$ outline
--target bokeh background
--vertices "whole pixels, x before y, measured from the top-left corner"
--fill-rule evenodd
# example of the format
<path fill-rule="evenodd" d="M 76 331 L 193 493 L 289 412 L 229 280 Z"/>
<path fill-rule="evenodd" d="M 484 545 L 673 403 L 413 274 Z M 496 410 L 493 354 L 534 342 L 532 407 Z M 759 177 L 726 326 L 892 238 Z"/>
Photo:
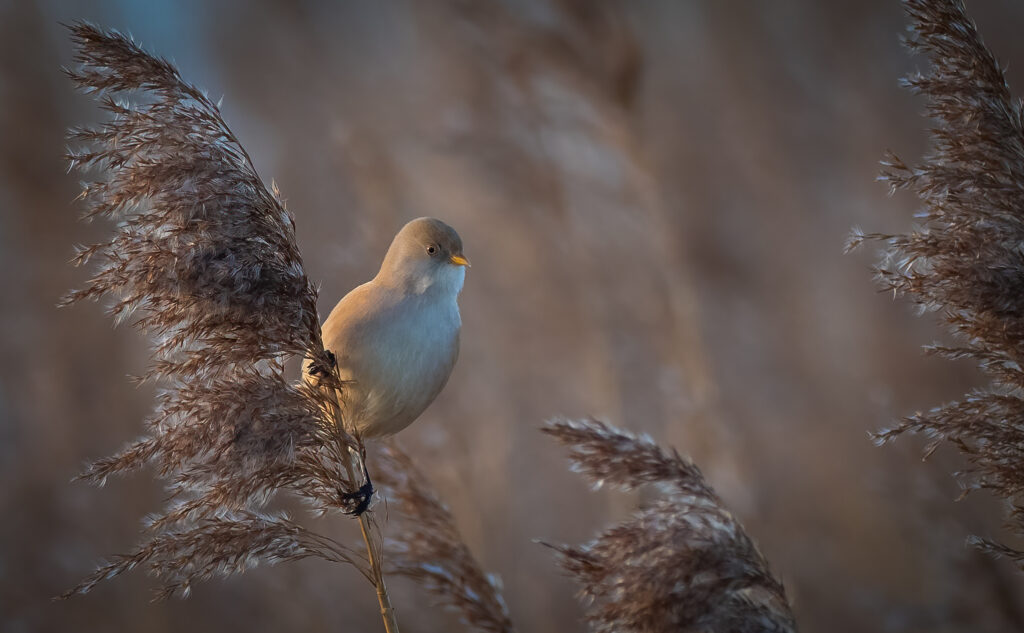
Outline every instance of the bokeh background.
<path fill-rule="evenodd" d="M 842 245 L 851 227 L 894 232 L 910 227 L 915 204 L 909 194 L 892 197 L 874 179 L 884 149 L 916 160 L 926 147 L 920 100 L 897 87 L 897 78 L 926 62 L 909 57 L 898 42 L 906 24 L 896 0 L 825 2 L 507 0 L 503 2 L 39 1 L 0 1 L 0 631 L 380 631 L 372 590 L 350 569 L 312 562 L 257 569 L 240 578 L 201 585 L 190 599 L 150 604 L 151 580 L 137 572 L 70 601 L 50 602 L 107 555 L 128 550 L 139 536 L 140 517 L 160 506 L 162 487 L 144 474 L 111 482 L 102 490 L 68 482 L 86 461 L 112 452 L 139 433 L 154 393 L 126 380 L 146 367 L 147 343 L 129 327 L 113 329 L 99 304 L 56 310 L 57 298 L 88 275 L 67 265 L 74 244 L 100 239 L 110 227 L 76 223 L 77 182 L 62 163 L 64 129 L 103 116 L 58 71 L 72 56 L 62 23 L 81 18 L 129 32 L 223 102 L 223 112 L 266 180 L 276 179 L 293 210 L 309 275 L 322 284 L 322 315 L 351 287 L 372 276 L 391 237 L 402 222 L 420 215 L 441 216 L 460 230 L 473 264 L 461 301 L 464 320 L 462 355 L 445 393 L 399 440 L 414 453 L 453 511 L 467 541 L 487 569 L 503 576 L 509 608 L 522 632 L 584 631 L 573 587 L 534 539 L 578 543 L 629 512 L 637 498 L 589 491 L 537 427 L 550 416 L 597 416 L 671 444 L 696 459 L 785 580 L 803 631 L 1018 631 L 1024 629 L 1024 582 L 1011 567 L 965 548 L 966 535 L 1000 536 L 1000 504 L 980 493 L 957 503 L 956 456 L 944 450 L 924 464 L 917 439 L 877 449 L 867 435 L 899 416 L 957 397 L 981 380 L 972 367 L 922 356 L 920 346 L 944 335 L 931 317 L 917 318 L 909 304 L 878 293 L 871 280 L 872 246 L 844 257 Z M 968 6 L 1016 86 L 1024 85 L 1024 5 L 1013 0 L 975 0 Z M 455 631 L 459 625 L 413 585 L 393 580 L 403 631 Z M 323 527 L 342 539 L 353 526 L 338 520 Z"/>

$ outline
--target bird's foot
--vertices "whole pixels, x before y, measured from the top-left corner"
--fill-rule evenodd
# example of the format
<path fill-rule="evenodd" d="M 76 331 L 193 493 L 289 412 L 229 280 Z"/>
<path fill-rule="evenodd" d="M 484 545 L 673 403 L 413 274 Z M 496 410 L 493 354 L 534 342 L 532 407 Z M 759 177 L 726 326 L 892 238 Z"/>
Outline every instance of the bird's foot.
<path fill-rule="evenodd" d="M 308 373 L 319 378 L 324 378 L 332 373 L 337 366 L 337 359 L 332 351 L 325 349 L 323 358 L 315 358 L 313 362 L 308 369 Z"/>
<path fill-rule="evenodd" d="M 369 507 L 375 491 L 371 481 L 367 478 L 365 482 L 359 489 L 354 492 L 347 493 L 339 490 L 339 494 L 342 510 L 346 514 L 357 517 L 364 513 Z"/>

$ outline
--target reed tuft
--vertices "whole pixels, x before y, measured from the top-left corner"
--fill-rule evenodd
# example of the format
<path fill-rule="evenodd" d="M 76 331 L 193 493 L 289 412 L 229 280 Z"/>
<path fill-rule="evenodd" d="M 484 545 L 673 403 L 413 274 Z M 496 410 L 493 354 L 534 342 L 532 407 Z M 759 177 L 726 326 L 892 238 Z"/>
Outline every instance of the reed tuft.
<path fill-rule="evenodd" d="M 927 455 L 943 444 L 955 445 L 966 457 L 970 466 L 961 476 L 967 489 L 986 488 L 1014 504 L 1010 519 L 1014 531 L 1024 535 L 1024 520 L 1015 501 L 1024 489 L 1024 370 L 1024 215 L 1024 118 L 1020 101 L 1012 97 L 1002 70 L 959 0 L 908 0 L 904 4 L 911 21 L 907 46 L 911 51 L 927 55 L 931 69 L 905 78 L 902 85 L 926 98 L 925 114 L 930 120 L 931 147 L 919 165 L 911 166 L 891 153 L 885 158 L 881 178 L 894 190 L 910 189 L 922 203 L 915 228 L 899 235 L 855 234 L 850 247 L 867 238 L 883 242 L 886 251 L 875 272 L 882 289 L 907 297 L 924 311 L 937 312 L 954 334 L 957 344 L 930 346 L 930 351 L 950 359 L 974 359 L 991 383 L 966 394 L 962 400 L 919 413 L 875 435 L 881 444 L 909 432 L 929 437 Z M 975 542 L 1024 566 L 1024 552 L 975 538 Z"/>
<path fill-rule="evenodd" d="M 380 487 L 388 502 L 389 525 L 398 537 L 385 541 L 389 573 L 413 579 L 428 591 L 446 608 L 459 614 L 461 620 L 468 628 L 489 633 L 511 633 L 515 631 L 502 592 L 501 580 L 496 576 L 484 572 L 464 542 L 455 524 L 454 518 L 429 485 L 427 478 L 417 469 L 409 455 L 392 442 L 372 449 L 370 460 L 374 467 L 375 481 Z"/>
<path fill-rule="evenodd" d="M 605 485 L 628 491 L 654 483 L 662 496 L 623 522 L 604 530 L 593 542 L 580 546 L 554 546 L 562 566 L 581 586 L 579 594 L 588 607 L 587 618 L 594 632 L 631 631 L 648 633 L 662 631 L 795 632 L 795 624 L 782 584 L 769 572 L 768 563 L 704 478 L 697 466 L 674 451 L 665 451 L 646 436 L 636 436 L 595 420 L 581 421 L 557 420 L 541 429 L 568 449 L 571 466 L 598 487 Z"/>
<path fill-rule="evenodd" d="M 154 341 L 151 366 L 142 379 L 155 381 L 162 387 L 144 436 L 114 455 L 95 461 L 80 478 L 101 485 L 109 476 L 152 466 L 170 489 L 170 503 L 149 520 L 145 539 L 133 553 L 114 559 L 65 595 L 87 592 L 98 582 L 144 564 L 165 584 L 160 596 L 187 592 L 193 583 L 216 574 L 234 574 L 260 561 L 271 563 L 310 556 L 350 563 L 369 576 L 368 561 L 348 547 L 317 534 L 281 515 L 260 510 L 280 490 L 299 496 L 321 512 L 349 512 L 358 483 L 349 474 L 350 448 L 362 447 L 329 412 L 340 385 L 321 341 L 315 288 L 306 276 L 295 240 L 295 222 L 277 194 L 265 187 L 244 149 L 222 119 L 217 104 L 184 80 L 170 63 L 150 55 L 123 35 L 80 23 L 70 26 L 78 69 L 65 71 L 83 91 L 94 94 L 112 118 L 97 128 L 71 131 L 70 166 L 92 175 L 81 194 L 87 218 L 108 218 L 115 226 L 107 242 L 81 248 L 74 263 L 96 265 L 96 272 L 83 288 L 69 294 L 64 303 L 103 298 L 113 301 L 109 313 L 118 321 L 130 319 Z M 286 360 L 306 356 L 323 369 L 321 389 L 291 382 L 284 377 Z"/>

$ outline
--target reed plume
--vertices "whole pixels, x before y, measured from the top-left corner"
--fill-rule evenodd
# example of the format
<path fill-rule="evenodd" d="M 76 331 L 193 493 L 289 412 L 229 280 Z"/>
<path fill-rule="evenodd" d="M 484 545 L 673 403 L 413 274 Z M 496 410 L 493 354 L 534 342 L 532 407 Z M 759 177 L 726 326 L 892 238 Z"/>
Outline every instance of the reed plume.
<path fill-rule="evenodd" d="M 182 78 L 172 64 L 150 55 L 125 36 L 80 23 L 70 27 L 80 68 L 66 72 L 82 90 L 95 95 L 113 118 L 97 128 L 71 131 L 70 166 L 94 174 L 82 192 L 87 218 L 106 218 L 117 224 L 109 241 L 80 249 L 75 263 L 97 262 L 97 274 L 64 301 L 111 298 L 110 314 L 119 322 L 128 319 L 154 339 L 151 365 L 142 379 L 156 381 L 162 388 L 145 436 L 113 456 L 95 461 L 80 478 L 102 485 L 108 476 L 152 465 L 169 486 L 171 502 L 150 520 L 146 538 L 133 553 L 115 558 L 65 595 L 84 593 L 100 581 L 144 565 L 165 584 L 160 595 L 187 594 L 194 581 L 241 572 L 259 561 L 271 563 L 313 556 L 353 565 L 376 585 L 388 631 L 398 630 L 383 584 L 378 538 L 365 515 L 360 516 L 367 551 L 366 555 L 264 508 L 276 492 L 289 491 L 320 512 L 361 512 L 368 499 L 358 494 L 363 444 L 346 430 L 336 404 L 341 385 L 331 354 L 323 348 L 316 306 L 317 291 L 306 275 L 295 240 L 295 223 L 275 188 L 268 190 L 212 100 Z M 310 357 L 320 385 L 294 384 L 285 377 L 286 360 Z"/>
<path fill-rule="evenodd" d="M 571 466 L 598 487 L 608 485 L 628 492 L 655 483 L 662 497 L 623 522 L 603 531 L 595 540 L 582 546 L 555 546 L 561 566 L 581 585 L 579 595 L 588 606 L 587 618 L 596 633 L 631 631 L 648 633 L 664 631 L 736 632 L 795 631 L 795 623 L 781 583 L 769 572 L 768 563 L 692 462 L 658 446 L 649 437 L 633 435 L 596 420 L 578 422 L 562 420 L 549 423 L 542 430 L 568 448 Z"/>
<path fill-rule="evenodd" d="M 392 442 L 373 449 L 370 456 L 374 469 L 374 480 L 388 501 L 389 526 L 393 527 L 399 536 L 385 541 L 389 573 L 410 578 L 419 583 L 445 607 L 459 614 L 461 621 L 470 629 L 491 633 L 511 633 L 515 632 L 503 594 L 499 577 L 484 572 L 462 539 L 451 514 L 430 486 L 425 476 L 417 469 L 409 455 Z"/>
<path fill-rule="evenodd" d="M 881 179 L 896 189 L 909 189 L 920 199 L 919 225 L 902 235 L 853 235 L 851 248 L 865 238 L 879 240 L 886 246 L 882 262 L 875 268 L 878 281 L 884 289 L 907 297 L 924 311 L 937 312 L 953 333 L 957 344 L 932 346 L 929 351 L 951 359 L 973 358 L 991 382 L 966 394 L 963 399 L 908 418 L 876 435 L 881 443 L 905 433 L 921 434 L 929 439 L 927 455 L 943 444 L 952 444 L 966 456 L 970 466 L 960 475 L 967 489 L 988 489 L 1012 503 L 1011 524 L 1016 533 L 1024 534 L 1024 516 L 1017 501 L 1024 485 L 1024 270 L 1024 120 L 1020 101 L 1012 97 L 1002 70 L 959 0 L 909 0 L 904 4 L 911 21 L 908 49 L 929 57 L 930 70 L 907 77 L 902 84 L 926 99 L 925 113 L 930 120 L 931 147 L 919 166 L 910 166 L 891 153 L 885 160 Z M 976 539 L 983 547 L 1024 565 L 1024 552 Z"/>

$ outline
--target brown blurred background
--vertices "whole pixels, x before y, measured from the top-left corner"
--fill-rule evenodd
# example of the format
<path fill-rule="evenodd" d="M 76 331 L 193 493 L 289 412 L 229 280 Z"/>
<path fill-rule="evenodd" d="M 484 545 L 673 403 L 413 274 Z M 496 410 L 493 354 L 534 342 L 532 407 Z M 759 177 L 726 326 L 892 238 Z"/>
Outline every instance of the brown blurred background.
<path fill-rule="evenodd" d="M 981 493 L 957 503 L 956 458 L 946 450 L 924 465 L 916 439 L 877 449 L 867 435 L 896 417 L 955 398 L 981 380 L 972 368 L 922 356 L 919 346 L 943 335 L 932 318 L 917 319 L 908 304 L 877 293 L 870 278 L 871 248 L 843 257 L 842 242 L 852 226 L 893 232 L 909 228 L 915 200 L 904 194 L 891 199 L 873 177 L 885 148 L 915 160 L 926 147 L 920 100 L 897 87 L 897 78 L 919 65 L 898 44 L 905 22 L 896 0 L 818 2 L 508 0 L 504 2 L 91 2 L 0 0 L 0 627 L 1 631 L 381 631 L 371 589 L 352 570 L 313 562 L 258 569 L 240 578 L 203 584 L 189 600 L 150 604 L 151 581 L 139 572 L 106 584 L 87 596 L 55 604 L 49 598 L 74 584 L 104 556 L 132 547 L 143 515 L 161 504 L 161 485 L 144 475 L 113 481 L 102 491 L 68 481 L 86 461 L 112 452 L 139 433 L 154 390 L 134 388 L 125 377 L 145 368 L 146 343 L 132 328 L 113 329 L 97 304 L 55 310 L 57 298 L 87 275 L 67 265 L 74 244 L 100 239 L 109 227 L 76 223 L 76 178 L 62 164 L 65 128 L 101 119 L 99 111 L 58 72 L 72 54 L 61 22 L 82 18 L 131 33 L 147 48 L 177 62 L 184 76 L 224 100 L 223 111 L 266 179 L 276 179 L 294 212 L 309 275 L 322 283 L 322 315 L 348 289 L 372 276 L 393 233 L 407 218 L 433 214 L 458 227 L 473 263 L 463 296 L 463 353 L 445 393 L 401 439 L 436 483 L 485 568 L 502 575 L 512 615 L 522 632 L 583 631 L 573 588 L 534 539 L 579 542 L 632 509 L 635 498 L 589 491 L 536 428 L 546 417 L 595 415 L 670 443 L 699 462 L 785 580 L 803 631 L 1007 631 L 1024 629 L 1024 583 L 1013 569 L 964 547 L 967 534 L 1000 536 L 1000 505 Z M 1010 0 L 974 0 L 969 6 L 990 46 L 1010 68 L 1011 85 L 1024 86 L 1024 4 Z M 411 584 L 392 582 L 404 631 L 455 631 L 459 625 Z M 336 520 L 323 528 L 343 536 L 352 525 Z"/>

